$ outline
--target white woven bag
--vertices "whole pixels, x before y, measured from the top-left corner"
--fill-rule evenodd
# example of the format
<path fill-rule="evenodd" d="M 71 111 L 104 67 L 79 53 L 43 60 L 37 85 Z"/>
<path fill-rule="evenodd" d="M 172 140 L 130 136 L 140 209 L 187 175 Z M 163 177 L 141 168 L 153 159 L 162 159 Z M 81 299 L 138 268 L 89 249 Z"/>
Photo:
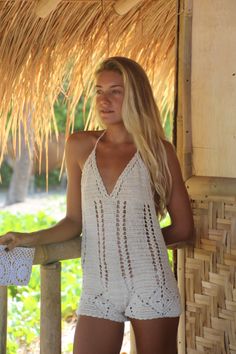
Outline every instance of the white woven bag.
<path fill-rule="evenodd" d="M 6 252 L 5 250 L 6 246 L 0 246 L 0 286 L 17 285 L 27 285 L 29 282 L 32 269 L 33 260 L 34 258 L 35 248 L 17 247 L 10 251 Z"/>

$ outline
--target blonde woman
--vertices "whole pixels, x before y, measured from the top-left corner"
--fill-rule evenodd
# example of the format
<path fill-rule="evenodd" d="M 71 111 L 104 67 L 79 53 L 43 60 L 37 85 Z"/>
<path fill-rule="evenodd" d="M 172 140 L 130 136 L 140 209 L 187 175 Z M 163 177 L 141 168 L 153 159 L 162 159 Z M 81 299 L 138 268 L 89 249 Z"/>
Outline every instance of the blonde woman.
<path fill-rule="evenodd" d="M 74 340 L 74 354 L 119 354 L 121 347 L 125 321 L 131 321 L 134 330 L 138 354 L 176 354 L 176 341 L 179 316 L 181 312 L 180 298 L 175 278 L 168 262 L 167 247 L 177 247 L 193 241 L 193 220 L 189 200 L 182 177 L 178 161 L 172 145 L 166 141 L 160 119 L 159 112 L 154 100 L 152 90 L 145 72 L 136 62 L 124 57 L 113 57 L 106 60 L 101 64 L 96 73 L 96 108 L 100 122 L 104 130 L 74 133 L 69 138 L 66 145 L 66 162 L 68 177 L 67 200 L 67 212 L 65 218 L 49 229 L 27 234 L 11 232 L 2 237 L 0 243 L 6 244 L 8 250 L 20 245 L 34 246 L 68 240 L 82 233 L 83 290 L 78 311 L 78 320 Z M 161 229 L 158 221 L 165 213 L 167 209 L 171 218 L 171 226 Z"/>

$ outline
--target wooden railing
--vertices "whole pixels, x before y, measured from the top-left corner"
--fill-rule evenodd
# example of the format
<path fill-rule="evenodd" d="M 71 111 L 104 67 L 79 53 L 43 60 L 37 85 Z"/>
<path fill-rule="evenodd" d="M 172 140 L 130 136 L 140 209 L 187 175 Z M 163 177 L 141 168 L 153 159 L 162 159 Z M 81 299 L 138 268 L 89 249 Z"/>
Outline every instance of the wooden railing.
<path fill-rule="evenodd" d="M 41 297 L 40 320 L 40 353 L 45 354 L 61 354 L 61 266 L 60 261 L 65 260 L 79 258 L 81 254 L 81 246 L 80 237 L 76 238 L 66 242 L 37 247 L 35 252 L 34 263 L 36 265 L 40 265 L 41 281 Z M 6 354 L 7 340 L 7 287 L 0 287 L 0 354 Z"/>
<path fill-rule="evenodd" d="M 66 242 L 37 247 L 36 250 L 33 264 L 41 266 L 41 298 L 40 321 L 40 354 L 61 354 L 61 265 L 60 260 L 66 260 L 80 258 L 81 252 L 81 237 Z M 7 302 L 7 287 L 0 286 L 0 354 L 7 354 Z M 134 343 L 131 347 L 130 354 L 135 354 Z M 133 336 L 131 332 L 131 342 L 133 343 Z"/>

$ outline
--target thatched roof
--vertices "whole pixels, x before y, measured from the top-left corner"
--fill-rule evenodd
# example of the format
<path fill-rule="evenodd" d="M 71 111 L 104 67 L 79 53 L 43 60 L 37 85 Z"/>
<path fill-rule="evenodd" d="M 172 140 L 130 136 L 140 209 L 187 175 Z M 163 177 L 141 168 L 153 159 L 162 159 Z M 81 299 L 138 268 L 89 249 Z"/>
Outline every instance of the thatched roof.
<path fill-rule="evenodd" d="M 2 147 L 1 162 L 9 132 L 13 131 L 13 139 L 15 143 L 20 122 L 24 122 L 25 130 L 30 129 L 27 123 L 28 109 L 31 116 L 31 127 L 34 133 L 36 143 L 41 146 L 44 138 L 49 136 L 51 128 L 55 123 L 53 112 L 53 103 L 62 89 L 62 83 L 67 75 L 68 88 L 65 94 L 68 99 L 68 122 L 67 133 L 71 128 L 75 106 L 82 93 L 88 85 L 92 73 L 98 61 L 107 56 L 118 55 L 128 56 L 138 61 L 147 71 L 153 85 L 159 105 L 163 104 L 163 95 L 169 102 L 173 102 L 173 91 L 174 81 L 176 0 L 68 0 L 7 0 L 0 2 L 0 101 L 0 143 Z M 47 16 L 42 18 L 38 16 Z"/>

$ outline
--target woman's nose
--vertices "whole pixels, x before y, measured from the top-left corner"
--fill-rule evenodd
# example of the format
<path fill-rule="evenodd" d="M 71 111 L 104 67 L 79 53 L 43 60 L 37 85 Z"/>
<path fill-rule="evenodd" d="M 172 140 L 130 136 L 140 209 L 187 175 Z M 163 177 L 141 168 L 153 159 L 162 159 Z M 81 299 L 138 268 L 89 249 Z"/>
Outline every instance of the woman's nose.
<path fill-rule="evenodd" d="M 102 103 L 106 103 L 104 104 L 109 103 L 110 103 L 110 98 L 108 93 L 102 93 L 100 96 L 100 102 Z"/>

